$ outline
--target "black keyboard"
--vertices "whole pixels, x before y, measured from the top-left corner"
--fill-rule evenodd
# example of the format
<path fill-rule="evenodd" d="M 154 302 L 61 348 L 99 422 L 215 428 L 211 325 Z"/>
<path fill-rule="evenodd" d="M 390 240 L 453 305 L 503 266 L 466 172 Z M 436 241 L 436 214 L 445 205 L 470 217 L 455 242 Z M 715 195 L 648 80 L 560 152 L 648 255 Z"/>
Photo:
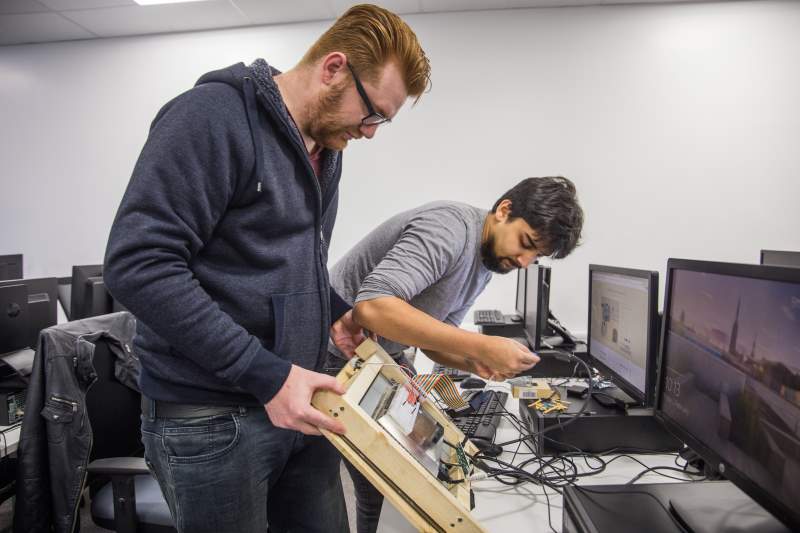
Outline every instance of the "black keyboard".
<path fill-rule="evenodd" d="M 475 310 L 474 313 L 474 324 L 505 324 L 505 320 L 504 316 L 502 312 L 498 310 Z"/>
<path fill-rule="evenodd" d="M 471 373 L 458 369 L 448 367 L 439 363 L 435 363 L 433 369 L 433 373 L 443 374 L 449 377 L 454 381 L 460 381 L 471 376 Z"/>
<path fill-rule="evenodd" d="M 505 404 L 509 393 L 492 390 L 468 390 L 461 393 L 463 399 L 475 407 L 475 411 L 470 414 L 460 416 L 456 413 L 453 419 L 456 426 L 471 440 L 480 440 L 492 443 L 497 428 L 505 411 Z M 472 401 L 477 395 L 481 395 L 479 405 L 475 406 Z"/>

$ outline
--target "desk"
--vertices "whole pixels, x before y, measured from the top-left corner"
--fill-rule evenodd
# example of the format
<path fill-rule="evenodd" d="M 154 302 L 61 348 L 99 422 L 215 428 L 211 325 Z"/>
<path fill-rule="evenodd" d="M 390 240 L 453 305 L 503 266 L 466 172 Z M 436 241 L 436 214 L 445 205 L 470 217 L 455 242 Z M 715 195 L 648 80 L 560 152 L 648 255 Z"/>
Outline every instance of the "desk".
<path fill-rule="evenodd" d="M 13 426 L 0 426 L 0 458 L 14 454 L 17 450 L 20 437 L 21 428 L 21 424 L 17 424 Z"/>
<path fill-rule="evenodd" d="M 531 483 L 522 483 L 516 486 L 507 486 L 495 480 L 485 479 L 472 482 L 475 495 L 475 508 L 471 514 L 491 533 L 528 532 L 551 532 L 548 522 L 548 508 L 553 529 L 561 532 L 562 516 L 562 495 L 548 488 L 546 497 L 542 486 Z M 622 457 L 615 460 L 602 473 L 581 479 L 578 483 L 586 485 L 611 484 L 625 484 L 646 468 L 630 458 Z M 378 530 L 382 533 L 405 533 L 415 531 L 405 518 L 385 499 Z M 675 455 L 632 455 L 648 467 L 661 466 L 675 466 Z M 519 434 L 509 421 L 504 419 L 499 426 L 495 442 L 503 442 L 519 438 Z M 513 414 L 518 415 L 518 400 L 511 397 L 509 385 L 502 383 L 491 383 L 488 388 L 509 392 L 506 408 Z M 657 473 L 648 473 L 636 483 L 656 482 L 661 483 L 675 481 Z M 419 354 L 414 365 L 421 372 L 429 372 L 433 363 L 423 354 Z M 503 453 L 499 458 L 511 463 L 513 449 Z M 585 472 L 590 471 L 582 460 L 576 460 L 579 470 Z M 692 478 L 670 470 L 669 475 L 688 480 Z M 522 459 L 518 456 L 515 462 L 519 463 Z M 516 448 L 514 444 L 506 449 Z M 521 447 L 520 451 L 529 451 Z M 606 456 L 609 460 L 614 456 Z"/>

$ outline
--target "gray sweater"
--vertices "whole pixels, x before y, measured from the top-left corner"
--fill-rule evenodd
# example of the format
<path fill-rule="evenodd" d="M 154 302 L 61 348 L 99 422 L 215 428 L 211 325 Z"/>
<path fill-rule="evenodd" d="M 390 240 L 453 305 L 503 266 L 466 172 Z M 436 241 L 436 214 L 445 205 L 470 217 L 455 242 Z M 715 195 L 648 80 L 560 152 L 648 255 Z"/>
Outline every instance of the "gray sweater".
<path fill-rule="evenodd" d="M 396 296 L 436 319 L 456 326 L 460 325 L 466 313 L 491 279 L 491 273 L 482 264 L 480 254 L 481 237 L 487 210 L 456 202 L 434 202 L 393 216 L 372 231 L 335 264 L 330 273 L 331 285 L 346 302 L 351 304 L 387 296 Z M 388 353 L 396 355 L 408 346 L 381 338 L 380 343 Z M 335 348 L 330 344 L 329 349 L 336 354 Z"/>

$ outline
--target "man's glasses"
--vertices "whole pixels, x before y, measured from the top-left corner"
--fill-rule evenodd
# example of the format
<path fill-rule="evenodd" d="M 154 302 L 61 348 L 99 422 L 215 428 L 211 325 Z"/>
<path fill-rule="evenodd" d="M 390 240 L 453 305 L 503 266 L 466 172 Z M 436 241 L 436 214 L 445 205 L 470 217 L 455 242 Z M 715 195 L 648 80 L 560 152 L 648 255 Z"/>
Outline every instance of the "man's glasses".
<path fill-rule="evenodd" d="M 358 92 L 367 109 L 368 113 L 361 121 L 361 126 L 376 126 L 382 124 L 391 122 L 391 119 L 376 111 L 368 97 L 364 88 L 350 63 L 348 61 L 347 65 L 353 77 Z"/>

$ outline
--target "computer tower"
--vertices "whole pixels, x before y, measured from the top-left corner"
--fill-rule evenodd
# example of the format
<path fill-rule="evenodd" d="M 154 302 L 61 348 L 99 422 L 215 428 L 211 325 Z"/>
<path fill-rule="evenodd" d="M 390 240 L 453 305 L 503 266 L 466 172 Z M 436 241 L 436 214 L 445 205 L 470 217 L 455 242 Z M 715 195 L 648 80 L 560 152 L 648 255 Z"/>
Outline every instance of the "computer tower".
<path fill-rule="evenodd" d="M 523 421 L 532 435 L 537 452 L 542 455 L 553 455 L 563 452 L 573 452 L 578 450 L 591 453 L 600 453 L 612 450 L 622 450 L 671 453 L 681 449 L 684 444 L 668 433 L 649 409 L 629 410 L 627 413 L 614 408 L 608 408 L 592 400 L 586 409 L 587 413 L 575 419 L 585 400 L 567 397 L 565 390 L 559 387 L 562 398 L 570 402 L 569 411 L 564 413 L 553 412 L 545 414 L 534 408 L 529 400 L 519 400 L 519 410 Z"/>
<path fill-rule="evenodd" d="M 28 389 L 0 389 L 0 426 L 9 426 L 17 423 L 21 423 L 24 415 L 25 397 Z"/>

